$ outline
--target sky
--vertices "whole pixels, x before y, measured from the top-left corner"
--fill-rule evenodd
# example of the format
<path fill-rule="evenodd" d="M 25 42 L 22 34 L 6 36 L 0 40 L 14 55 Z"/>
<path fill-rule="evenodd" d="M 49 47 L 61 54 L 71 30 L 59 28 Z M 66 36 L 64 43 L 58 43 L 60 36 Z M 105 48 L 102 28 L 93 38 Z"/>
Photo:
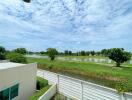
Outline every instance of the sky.
<path fill-rule="evenodd" d="M 20 47 L 23 47 L 29 50 L 34 51 L 40 51 L 45 50 L 50 47 L 56 48 L 61 51 L 66 50 L 71 50 L 75 51 L 82 50 L 100 50 L 106 48 L 113 48 L 115 47 L 124 48 L 129 51 L 132 51 L 132 0 L 34 0 L 30 3 L 25 3 L 21 0 L 0 0 L 0 45 L 8 49 L 12 49 Z"/>

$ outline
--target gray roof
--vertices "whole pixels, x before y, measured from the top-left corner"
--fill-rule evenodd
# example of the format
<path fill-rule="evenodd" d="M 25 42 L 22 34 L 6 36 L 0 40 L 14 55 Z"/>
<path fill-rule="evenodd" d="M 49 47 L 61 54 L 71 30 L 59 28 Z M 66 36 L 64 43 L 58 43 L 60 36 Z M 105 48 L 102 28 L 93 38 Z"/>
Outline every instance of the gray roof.
<path fill-rule="evenodd" d="M 0 70 L 5 69 L 17 67 L 19 67 L 27 64 L 16 63 L 10 62 L 2 62 L 4 63 L 0 63 Z"/>

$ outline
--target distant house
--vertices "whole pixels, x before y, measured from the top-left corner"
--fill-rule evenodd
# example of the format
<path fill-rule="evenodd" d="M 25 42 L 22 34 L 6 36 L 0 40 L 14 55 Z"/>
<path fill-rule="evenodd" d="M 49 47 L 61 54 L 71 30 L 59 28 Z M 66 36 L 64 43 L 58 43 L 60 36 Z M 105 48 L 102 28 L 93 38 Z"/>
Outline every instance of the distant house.
<path fill-rule="evenodd" d="M 2 62 L 4 63 L 0 63 L 0 100 L 27 100 L 29 97 L 30 96 L 35 92 L 36 88 L 36 76 L 37 68 L 36 64 L 23 64 L 8 62 Z"/>

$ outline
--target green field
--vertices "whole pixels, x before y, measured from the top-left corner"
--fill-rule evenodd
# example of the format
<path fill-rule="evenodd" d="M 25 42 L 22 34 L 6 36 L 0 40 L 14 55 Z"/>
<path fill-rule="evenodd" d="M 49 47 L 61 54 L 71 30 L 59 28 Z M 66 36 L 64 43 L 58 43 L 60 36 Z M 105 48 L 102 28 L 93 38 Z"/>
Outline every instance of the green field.
<path fill-rule="evenodd" d="M 120 91 L 127 91 L 132 92 L 132 65 L 130 64 L 123 64 L 121 68 L 113 66 L 115 65 L 113 64 L 97 64 L 93 62 L 79 62 L 59 61 L 60 60 L 50 61 L 49 59 L 35 58 L 28 58 L 28 61 L 29 63 L 34 62 L 38 62 L 38 68 L 44 69 L 45 70 L 49 70 L 55 72 L 62 73 L 70 76 L 79 78 L 85 80 L 100 84 L 106 86 L 113 88 L 115 88 L 119 90 Z"/>

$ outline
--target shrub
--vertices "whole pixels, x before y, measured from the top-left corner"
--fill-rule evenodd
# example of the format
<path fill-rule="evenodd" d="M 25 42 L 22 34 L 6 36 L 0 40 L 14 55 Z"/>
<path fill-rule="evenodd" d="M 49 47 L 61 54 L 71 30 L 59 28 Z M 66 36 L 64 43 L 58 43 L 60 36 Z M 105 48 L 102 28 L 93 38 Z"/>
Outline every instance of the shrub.
<path fill-rule="evenodd" d="M 0 60 L 5 60 L 5 54 L 0 54 Z"/>
<path fill-rule="evenodd" d="M 121 93 L 128 92 L 128 87 L 126 83 L 127 82 L 117 82 L 115 86 L 115 89 L 119 92 Z"/>
<path fill-rule="evenodd" d="M 37 90 L 39 90 L 48 85 L 48 81 L 40 77 L 37 77 L 37 87 L 36 85 Z"/>
<path fill-rule="evenodd" d="M 14 49 L 12 52 L 23 54 L 23 55 L 27 53 L 27 50 L 24 48 L 16 48 L 18 49 Z"/>
<path fill-rule="evenodd" d="M 26 57 L 25 58 L 22 54 L 16 53 L 8 53 L 6 56 L 6 58 L 10 60 L 11 62 L 22 63 L 26 63 L 27 62 Z"/>
<path fill-rule="evenodd" d="M 4 60 L 5 59 L 5 55 L 6 51 L 4 47 L 0 46 L 0 60 Z"/>
<path fill-rule="evenodd" d="M 27 100 L 38 100 L 38 98 L 44 94 L 50 87 L 48 84 L 48 81 L 40 77 L 37 77 L 37 87 L 36 85 L 37 90 L 40 90 L 36 92 Z"/>
<path fill-rule="evenodd" d="M 53 66 L 52 64 L 48 66 L 49 71 L 50 70 L 54 67 Z"/>
<path fill-rule="evenodd" d="M 44 94 L 50 87 L 48 84 L 47 86 L 42 88 L 42 89 L 37 92 L 36 92 L 27 100 L 38 100 L 38 98 Z"/>

